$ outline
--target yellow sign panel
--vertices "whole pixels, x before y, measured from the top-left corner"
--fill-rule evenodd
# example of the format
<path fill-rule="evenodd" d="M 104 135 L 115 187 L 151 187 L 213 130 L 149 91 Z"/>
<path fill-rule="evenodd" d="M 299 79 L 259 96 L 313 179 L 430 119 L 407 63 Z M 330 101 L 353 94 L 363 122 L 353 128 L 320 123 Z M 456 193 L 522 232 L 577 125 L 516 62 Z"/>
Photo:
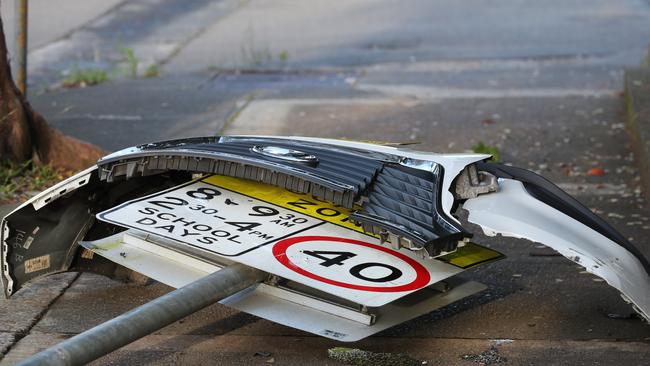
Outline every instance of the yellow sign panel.
<path fill-rule="evenodd" d="M 261 200 L 294 211 L 338 225 L 358 232 L 365 233 L 363 229 L 352 222 L 349 218 L 350 210 L 344 207 L 334 205 L 327 201 L 323 201 L 315 198 L 310 195 L 292 192 L 285 189 L 244 179 L 214 175 L 203 179 L 204 182 Z"/>
<path fill-rule="evenodd" d="M 366 233 L 363 229 L 352 222 L 349 218 L 351 211 L 346 208 L 334 205 L 329 202 L 317 199 L 309 195 L 292 192 L 285 189 L 244 179 L 214 175 L 203 179 L 203 182 L 220 187 L 264 201 L 294 211 L 343 227 L 378 238 L 378 236 Z M 472 243 L 468 243 L 464 246 L 459 248 L 454 252 L 435 259 L 466 269 L 487 262 L 503 258 L 503 254 L 486 247 Z"/>
<path fill-rule="evenodd" d="M 491 261 L 504 258 L 504 255 L 492 249 L 473 243 L 467 243 L 464 247 L 459 247 L 456 251 L 437 258 L 436 259 L 443 261 L 461 268 L 465 269 Z"/>

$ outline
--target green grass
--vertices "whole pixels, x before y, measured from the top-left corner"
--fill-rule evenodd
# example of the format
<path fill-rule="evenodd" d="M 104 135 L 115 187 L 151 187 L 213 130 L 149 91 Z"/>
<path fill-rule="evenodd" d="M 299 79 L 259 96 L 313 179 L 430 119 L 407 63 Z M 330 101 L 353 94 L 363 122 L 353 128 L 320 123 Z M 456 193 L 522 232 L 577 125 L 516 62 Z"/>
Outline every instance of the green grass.
<path fill-rule="evenodd" d="M 144 77 L 147 78 L 152 78 L 157 77 L 160 75 L 160 71 L 158 65 L 156 64 L 152 64 L 145 69 Z"/>
<path fill-rule="evenodd" d="M 66 172 L 62 170 L 54 168 L 48 165 L 37 165 L 29 161 L 21 164 L 5 161 L 0 163 L 0 181 L 2 184 L 0 187 L 0 203 L 18 202 L 23 201 L 37 193 L 53 185 L 66 177 L 71 175 L 71 172 Z"/>
<path fill-rule="evenodd" d="M 246 67 L 256 68 L 267 62 L 272 61 L 273 55 L 268 47 L 260 47 L 256 42 L 255 37 L 255 33 L 252 27 L 249 25 L 247 29 L 244 31 L 243 42 L 240 47 L 240 57 L 242 65 Z"/>
<path fill-rule="evenodd" d="M 268 48 L 255 48 L 249 45 L 250 46 L 241 46 L 241 57 L 243 65 L 249 67 L 258 67 L 267 62 L 272 61 L 272 54 Z"/>
<path fill-rule="evenodd" d="M 277 57 L 280 62 L 287 62 L 289 58 L 289 53 L 285 50 L 284 50 L 280 52 Z"/>
<path fill-rule="evenodd" d="M 473 152 L 476 153 L 488 154 L 492 155 L 492 160 L 496 162 L 500 162 L 501 158 L 499 149 L 495 146 L 488 145 L 481 141 L 479 141 L 479 143 L 473 146 L 472 147 Z"/>
<path fill-rule="evenodd" d="M 109 80 L 109 77 L 106 71 L 101 69 L 75 69 L 63 81 L 63 85 L 67 87 L 82 87 L 100 84 Z"/>
<path fill-rule="evenodd" d="M 125 72 L 125 76 L 134 79 L 138 77 L 137 73 L 139 61 L 135 55 L 134 50 L 131 48 L 123 46 L 119 46 L 118 49 L 119 52 L 122 56 L 123 60 L 127 65 Z"/>

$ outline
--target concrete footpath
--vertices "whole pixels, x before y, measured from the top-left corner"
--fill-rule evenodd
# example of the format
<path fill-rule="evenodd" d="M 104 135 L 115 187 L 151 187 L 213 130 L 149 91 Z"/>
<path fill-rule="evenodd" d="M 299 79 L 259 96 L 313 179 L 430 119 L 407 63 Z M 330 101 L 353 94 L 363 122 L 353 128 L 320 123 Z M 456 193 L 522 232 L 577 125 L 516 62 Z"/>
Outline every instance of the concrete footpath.
<path fill-rule="evenodd" d="M 650 257 L 650 206 L 643 196 L 640 175 L 626 129 L 623 68 L 640 63 L 650 40 L 650 3 L 639 1 L 558 2 L 553 5 L 511 1 L 498 5 L 459 1 L 397 3 L 353 1 L 340 4 L 294 5 L 288 1 L 252 1 L 217 10 L 217 2 L 199 2 L 215 11 L 185 40 L 178 40 L 174 53 L 165 53 L 161 77 L 146 79 L 117 79 L 85 89 L 60 89 L 31 95 L 32 105 L 61 131 L 111 150 L 160 139 L 219 134 L 275 134 L 392 141 L 420 141 L 417 149 L 444 152 L 465 152 L 480 142 L 499 148 L 503 161 L 537 171 L 560 186 L 604 218 Z M 474 240 L 507 254 L 508 259 L 469 271 L 463 276 L 489 285 L 489 290 L 353 344 L 343 344 L 287 328 L 216 304 L 99 360 L 95 364 L 228 364 L 337 365 L 326 356 L 328 347 L 347 346 L 382 352 L 400 352 L 434 365 L 475 365 L 471 355 L 484 353 L 487 364 L 499 362 L 512 365 L 645 365 L 650 357 L 650 327 L 637 318 L 615 290 L 566 259 L 527 241 L 477 235 Z M 9 300 L 0 300 L 0 342 L 4 355 L 0 365 L 14 364 L 25 357 L 171 290 L 158 282 L 143 286 L 122 283 L 87 273 L 58 275 L 36 281 Z M 132 8 L 105 14 L 101 24 L 119 25 L 127 14 L 147 23 L 146 16 Z M 168 27 L 146 23 L 150 37 L 126 38 L 138 44 L 161 41 Z M 63 40 L 73 48 L 83 36 L 108 34 L 109 26 L 98 33 L 91 23 Z M 169 24 L 182 25 L 202 8 L 196 4 L 177 17 L 169 15 Z M 253 42 L 238 44 L 232 39 L 251 27 Z M 146 2 L 160 11 L 173 0 Z M 311 25 L 325 20 L 331 25 L 322 31 Z M 288 55 L 284 61 L 277 56 L 284 50 Z"/>

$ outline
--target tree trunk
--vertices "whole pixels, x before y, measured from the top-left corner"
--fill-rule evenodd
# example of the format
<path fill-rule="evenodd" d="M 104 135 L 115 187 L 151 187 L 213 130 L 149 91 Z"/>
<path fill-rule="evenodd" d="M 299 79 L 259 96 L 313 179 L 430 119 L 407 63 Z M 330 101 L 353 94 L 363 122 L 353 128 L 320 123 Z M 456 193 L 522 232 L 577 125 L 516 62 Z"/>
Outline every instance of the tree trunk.
<path fill-rule="evenodd" d="M 0 18 L 0 159 L 18 162 L 24 162 L 31 159 L 36 163 L 49 164 L 55 167 L 71 170 L 78 170 L 86 168 L 94 164 L 98 158 L 106 154 L 103 150 L 95 146 L 65 135 L 49 126 L 43 117 L 34 111 L 13 81 L 7 55 L 7 50 L 1 16 Z"/>

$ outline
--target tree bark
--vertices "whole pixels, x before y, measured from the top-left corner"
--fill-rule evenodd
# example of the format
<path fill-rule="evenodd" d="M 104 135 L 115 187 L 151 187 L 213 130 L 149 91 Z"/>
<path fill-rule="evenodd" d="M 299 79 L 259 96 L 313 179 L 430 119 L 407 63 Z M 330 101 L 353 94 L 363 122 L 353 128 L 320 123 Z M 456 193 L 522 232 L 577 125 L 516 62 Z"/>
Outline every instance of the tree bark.
<path fill-rule="evenodd" d="M 0 159 L 18 162 L 32 161 L 41 164 L 49 164 L 55 167 L 71 170 L 79 170 L 95 164 L 96 160 L 107 153 L 98 147 L 65 135 L 49 126 L 44 118 L 34 110 L 16 86 L 12 78 L 7 52 L 6 41 L 0 16 Z"/>

